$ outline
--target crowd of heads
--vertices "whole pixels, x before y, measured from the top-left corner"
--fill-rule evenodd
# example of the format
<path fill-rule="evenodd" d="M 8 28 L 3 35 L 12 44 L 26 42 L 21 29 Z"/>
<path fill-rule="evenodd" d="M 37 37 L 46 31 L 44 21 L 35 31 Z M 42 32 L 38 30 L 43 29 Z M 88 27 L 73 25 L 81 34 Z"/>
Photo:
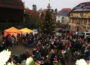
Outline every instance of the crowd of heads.
<path fill-rule="evenodd" d="M 12 36 L 10 35 L 9 35 L 5 38 L 4 39 L 6 47 L 10 47 L 8 46 L 15 47 L 13 46 L 21 44 L 25 46 L 25 47 L 32 48 L 32 50 L 29 50 L 29 49 L 25 52 L 24 53 L 19 55 L 20 56 L 15 56 L 15 55 L 10 58 L 13 58 L 15 63 L 20 63 L 21 65 L 21 62 L 30 56 L 32 56 L 35 62 L 39 62 L 39 64 L 44 65 L 54 65 L 54 63 L 59 62 L 63 65 L 65 65 L 66 62 L 70 61 L 69 59 L 70 57 L 68 56 L 72 56 L 71 57 L 72 62 L 74 62 L 78 59 L 83 58 L 86 60 L 90 60 L 90 44 L 88 43 L 87 43 L 86 39 L 82 38 L 81 37 L 77 35 L 73 35 L 69 33 L 62 33 L 59 35 L 52 35 L 41 33 L 40 33 L 33 35 L 34 34 L 19 35 L 18 34 L 16 38 L 13 34 Z"/>

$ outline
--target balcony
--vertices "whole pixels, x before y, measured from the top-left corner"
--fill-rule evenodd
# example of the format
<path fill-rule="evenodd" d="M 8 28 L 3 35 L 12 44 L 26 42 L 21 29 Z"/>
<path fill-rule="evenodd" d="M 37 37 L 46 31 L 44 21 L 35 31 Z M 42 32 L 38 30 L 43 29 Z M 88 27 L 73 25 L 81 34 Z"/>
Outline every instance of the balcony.
<path fill-rule="evenodd" d="M 74 16 L 69 16 L 72 18 L 90 18 L 90 15 L 72 15 Z"/>

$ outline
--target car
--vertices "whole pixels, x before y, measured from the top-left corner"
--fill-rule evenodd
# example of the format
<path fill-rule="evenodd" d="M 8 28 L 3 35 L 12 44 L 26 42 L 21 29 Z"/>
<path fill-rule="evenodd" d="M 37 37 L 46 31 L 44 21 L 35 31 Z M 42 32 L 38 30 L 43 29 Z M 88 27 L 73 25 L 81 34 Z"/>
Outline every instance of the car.
<path fill-rule="evenodd" d="M 33 31 L 33 34 L 38 34 L 38 30 L 37 29 L 33 29 L 34 33 Z"/>
<path fill-rule="evenodd" d="M 85 38 L 90 37 L 90 32 L 84 32 L 84 34 Z"/>

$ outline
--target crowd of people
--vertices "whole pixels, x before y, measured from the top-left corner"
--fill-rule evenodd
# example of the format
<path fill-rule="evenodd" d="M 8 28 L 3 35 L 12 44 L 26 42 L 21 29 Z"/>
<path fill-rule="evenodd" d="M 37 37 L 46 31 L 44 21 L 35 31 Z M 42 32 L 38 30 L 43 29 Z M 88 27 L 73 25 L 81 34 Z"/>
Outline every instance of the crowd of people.
<path fill-rule="evenodd" d="M 34 60 L 36 65 L 55 65 L 53 64 L 64 65 L 69 61 L 74 62 L 78 59 L 83 58 L 86 60 L 90 60 L 90 44 L 88 43 L 87 43 L 86 39 L 81 37 L 77 35 L 75 35 L 68 33 L 60 33 L 60 35 L 52 35 L 41 33 L 39 33 L 34 35 L 32 34 L 20 35 L 18 34 L 16 38 L 14 35 L 10 36 L 12 35 L 8 35 L 8 36 L 4 38 L 4 46 L 5 44 L 4 48 L 12 47 L 12 49 L 15 45 L 19 45 L 21 44 L 26 47 L 31 48 L 33 49 L 31 50 L 28 49 L 25 53 L 24 51 L 23 54 L 21 54 L 18 56 L 15 55 L 11 56 L 10 60 L 8 62 L 14 61 L 12 62 L 21 64 L 23 60 L 27 60 L 25 59 L 31 56 L 31 58 L 32 56 Z"/>

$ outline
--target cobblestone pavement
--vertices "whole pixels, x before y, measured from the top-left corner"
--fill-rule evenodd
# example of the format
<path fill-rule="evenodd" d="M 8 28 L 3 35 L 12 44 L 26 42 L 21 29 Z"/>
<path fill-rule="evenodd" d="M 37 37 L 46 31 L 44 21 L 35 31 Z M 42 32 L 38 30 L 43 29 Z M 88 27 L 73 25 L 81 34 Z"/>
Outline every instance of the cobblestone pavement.
<path fill-rule="evenodd" d="M 31 48 L 28 48 L 22 45 L 17 45 L 13 47 L 9 47 L 8 49 L 12 52 L 12 55 L 17 55 L 21 54 L 27 50 L 27 49 L 31 50 Z"/>

